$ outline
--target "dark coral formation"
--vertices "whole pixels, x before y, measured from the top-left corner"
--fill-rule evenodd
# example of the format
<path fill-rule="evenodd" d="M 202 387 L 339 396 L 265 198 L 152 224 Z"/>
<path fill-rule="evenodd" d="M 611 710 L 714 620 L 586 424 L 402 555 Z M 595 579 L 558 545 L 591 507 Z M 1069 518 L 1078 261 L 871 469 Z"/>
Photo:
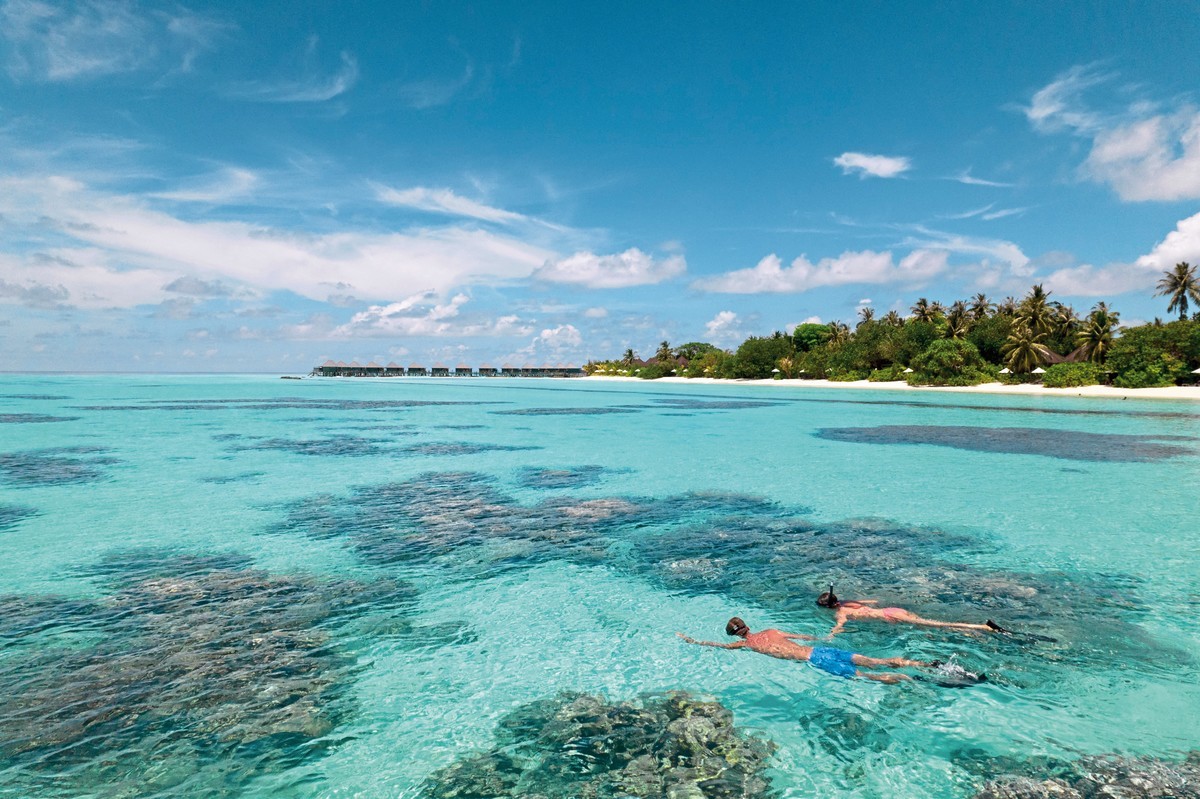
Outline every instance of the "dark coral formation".
<path fill-rule="evenodd" d="M 611 470 L 595 465 L 584 465 L 559 469 L 528 467 L 521 470 L 518 475 L 518 482 L 522 487 L 546 490 L 579 488 L 594 485 L 600 482 Z"/>
<path fill-rule="evenodd" d="M 336 438 L 316 439 L 293 439 L 273 438 L 236 446 L 234 450 L 271 450 L 311 456 L 338 457 L 358 457 L 380 455 L 388 451 L 383 445 L 388 442 L 381 439 L 346 436 L 340 436 Z"/>
<path fill-rule="evenodd" d="M 412 454 L 430 456 L 457 456 L 472 455 L 490 452 L 505 452 L 541 450 L 541 446 L 521 445 L 508 445 L 485 443 L 455 442 L 430 442 L 404 447 L 401 451 Z"/>
<path fill-rule="evenodd" d="M 531 408 L 497 411 L 490 412 L 499 415 L 526 416 L 557 416 L 580 415 L 606 415 L 638 413 L 643 408 L 636 406 L 619 407 L 537 408 Z"/>
<path fill-rule="evenodd" d="M 449 556 L 457 569 L 480 567 L 487 571 L 559 559 L 591 563 L 603 558 L 609 542 L 603 532 L 636 513 L 638 507 L 624 500 L 573 501 L 564 499 L 548 500 L 533 506 L 524 506 L 497 490 L 490 479 L 474 473 L 451 473 L 425 474 L 408 481 L 362 488 L 346 499 L 329 496 L 315 497 L 292 506 L 285 520 L 269 529 L 274 533 L 299 532 L 318 539 L 345 538 L 366 561 L 380 565 Z"/>
<path fill-rule="evenodd" d="M 0 533 L 14 528 L 23 521 L 37 514 L 36 510 L 28 507 L 12 505 L 0 505 Z"/>
<path fill-rule="evenodd" d="M 108 451 L 100 447 L 76 446 L 0 454 L 0 480 L 20 487 L 76 484 L 100 481 L 105 478 L 106 472 L 102 467 L 119 463 L 119 460 L 103 454 Z"/>
<path fill-rule="evenodd" d="M 869 519 L 820 524 L 802 517 L 800 511 L 759 498 L 720 492 L 698 492 L 660 498 L 579 499 L 561 495 L 526 506 L 498 488 L 493 479 L 469 472 L 426 474 L 405 482 L 359 488 L 348 497 L 318 496 L 289 506 L 287 516 L 268 531 L 347 541 L 365 561 L 375 564 L 424 563 L 438 566 L 457 579 L 468 579 L 555 560 L 601 564 L 646 577 L 669 590 L 720 595 L 732 601 L 769 608 L 801 630 L 833 624 L 831 615 L 814 607 L 815 594 L 831 580 L 848 596 L 874 597 L 932 618 L 982 622 L 989 616 L 1016 630 L 1058 639 L 1029 645 L 1031 639 L 1003 636 L 954 637 L 955 647 L 1002 659 L 988 668 L 1049 675 L 1062 660 L 1106 666 L 1126 661 L 1134 668 L 1163 668 L 1187 662 L 1187 654 L 1150 638 L 1136 623 L 1141 582 L 1131 577 L 1063 572 L 1025 573 L 984 568 L 970 563 L 991 554 L 988 545 L 975 537 Z M 927 645 L 929 636 L 914 628 L 901 628 L 889 634 Z"/>
<path fill-rule="evenodd" d="M 89 601 L 52 597 L 4 597 L 0 641 L 35 640 L 38 646 L 20 647 L 0 662 L 0 760 L 10 786 L 28 794 L 51 788 L 72 795 L 148 795 L 184 783 L 189 796 L 227 796 L 257 773 L 285 768 L 320 753 L 326 738 L 351 710 L 345 693 L 356 667 L 353 659 L 336 648 L 330 626 L 371 609 L 404 607 L 414 597 L 411 587 L 394 581 L 365 582 L 275 575 L 247 567 L 245 560 L 233 555 L 190 557 L 143 550 L 109 559 L 92 570 L 110 589 L 105 598 Z"/>
<path fill-rule="evenodd" d="M 574 693 L 528 704 L 507 715 L 498 725 L 496 747 L 486 752 L 468 755 L 431 775 L 422 794 L 429 799 L 466 799 L 470 797 L 521 797 L 525 799 L 574 799 L 581 797 L 692 797 L 696 799 L 763 799 L 776 795 L 764 770 L 775 747 L 771 742 L 747 734 L 735 727 L 732 712 L 717 702 L 698 699 L 680 691 L 661 696 L 645 696 L 636 701 L 609 703 L 599 697 Z"/>
<path fill-rule="evenodd" d="M 871 444 L 925 444 L 981 452 L 1038 455 L 1063 459 L 1100 462 L 1152 462 L 1174 457 L 1198 454 L 1196 448 L 1170 442 L 1197 442 L 1196 438 L 1185 436 L 1146 436 L 1123 434 L 1091 433 L 1071 430 L 1013 427 L 996 428 L 988 427 L 922 425 L 887 425 L 875 427 L 824 428 L 814 433 L 818 437 L 835 441 Z"/>
<path fill-rule="evenodd" d="M 46 423 L 72 421 L 79 419 L 81 417 L 72 417 L 54 416 L 42 414 L 18 413 L 11 413 L 7 414 L 0 414 L 0 424 L 13 424 Z"/>
<path fill-rule="evenodd" d="M 973 799 L 1200 799 L 1200 752 L 1192 752 L 1185 761 L 1171 761 L 1148 757 L 1124 757 L 1113 755 L 1084 757 L 1050 775 L 1012 775 L 989 780 Z"/>

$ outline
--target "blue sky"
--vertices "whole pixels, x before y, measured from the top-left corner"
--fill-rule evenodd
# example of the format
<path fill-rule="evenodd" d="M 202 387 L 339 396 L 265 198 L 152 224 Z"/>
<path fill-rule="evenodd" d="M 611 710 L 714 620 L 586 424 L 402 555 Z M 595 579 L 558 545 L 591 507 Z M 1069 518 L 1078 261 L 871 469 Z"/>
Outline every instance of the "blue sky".
<path fill-rule="evenodd" d="M 299 372 L 327 359 L 410 363 L 575 363 L 699 339 L 726 346 L 805 321 L 854 320 L 862 305 L 905 312 L 917 298 L 1018 297 L 1037 281 L 1082 313 L 1103 298 L 1129 323 L 1165 315 L 1165 301 L 1151 296 L 1160 273 L 1179 261 L 1200 262 L 1200 9 L 1193 3 L 684 3 L 175 3 L 0 0 L 0 340 L 6 369 Z"/>

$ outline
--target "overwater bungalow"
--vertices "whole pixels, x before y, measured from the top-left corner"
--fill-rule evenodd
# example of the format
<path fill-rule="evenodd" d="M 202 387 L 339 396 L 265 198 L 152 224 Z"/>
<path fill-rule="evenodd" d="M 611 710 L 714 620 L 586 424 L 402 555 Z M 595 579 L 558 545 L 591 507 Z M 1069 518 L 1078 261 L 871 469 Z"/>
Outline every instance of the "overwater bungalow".
<path fill-rule="evenodd" d="M 426 376 L 427 372 L 425 366 L 414 364 L 407 367 L 407 376 Z"/>
<path fill-rule="evenodd" d="M 489 365 L 484 365 L 479 367 L 478 371 L 478 375 L 482 377 L 493 377 L 497 376 L 498 372 L 496 368 Z"/>
<path fill-rule="evenodd" d="M 383 376 L 385 369 L 385 367 L 371 360 L 363 369 L 364 376 Z"/>
<path fill-rule="evenodd" d="M 501 368 L 501 375 L 507 377 L 516 377 L 520 376 L 520 369 L 517 367 L 510 364 L 504 364 Z"/>
<path fill-rule="evenodd" d="M 404 376 L 404 368 L 394 362 L 389 362 L 385 368 L 384 375 L 387 376 Z"/>
<path fill-rule="evenodd" d="M 471 366 L 463 364 L 457 365 L 454 370 L 454 376 L 463 377 L 470 377 L 474 374 Z"/>
<path fill-rule="evenodd" d="M 450 368 L 441 364 L 435 364 L 432 368 L 431 376 L 438 377 L 446 377 L 450 376 Z"/>

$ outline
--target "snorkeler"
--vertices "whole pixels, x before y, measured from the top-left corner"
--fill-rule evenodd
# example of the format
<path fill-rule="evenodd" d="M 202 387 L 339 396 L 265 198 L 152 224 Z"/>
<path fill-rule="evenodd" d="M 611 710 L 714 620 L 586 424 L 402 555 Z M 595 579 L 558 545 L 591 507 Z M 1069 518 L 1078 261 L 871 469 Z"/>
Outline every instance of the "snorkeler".
<path fill-rule="evenodd" d="M 1010 632 L 989 619 L 983 624 L 938 621 L 924 618 L 903 608 L 895 607 L 879 608 L 873 606 L 877 604 L 878 600 L 840 600 L 833 592 L 832 583 L 828 591 L 820 595 L 816 600 L 817 606 L 836 610 L 836 623 L 826 638 L 830 638 L 842 631 L 849 620 L 879 620 L 891 623 L 903 623 L 924 626 L 982 632 L 1005 633 Z"/>
<path fill-rule="evenodd" d="M 861 671 L 858 667 L 869 669 L 932 668 L 939 666 L 940 662 L 926 662 L 897 658 L 877 659 L 830 647 L 813 647 L 796 644 L 793 639 L 814 641 L 818 639 L 801 634 L 784 632 L 777 629 L 768 629 L 753 633 L 741 618 L 734 617 L 726 624 L 726 634 L 739 637 L 743 640 L 727 644 L 695 640 L 682 633 L 677 633 L 686 643 L 729 649 L 747 648 L 752 651 L 778 658 L 808 662 L 813 667 L 834 675 L 848 678 L 857 676 L 886 683 L 895 683 L 912 678 L 902 674 L 878 674 Z"/>

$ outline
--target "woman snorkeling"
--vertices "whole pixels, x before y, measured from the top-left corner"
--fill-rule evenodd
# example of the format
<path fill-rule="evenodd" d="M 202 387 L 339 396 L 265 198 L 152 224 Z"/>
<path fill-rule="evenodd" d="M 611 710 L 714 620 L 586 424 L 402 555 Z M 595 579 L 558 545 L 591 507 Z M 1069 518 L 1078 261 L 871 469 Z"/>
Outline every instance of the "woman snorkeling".
<path fill-rule="evenodd" d="M 891 623 L 902 623 L 922 626 L 995 633 L 1009 633 L 990 619 L 982 624 L 940 621 L 925 618 L 900 607 L 877 608 L 878 600 L 867 599 L 861 600 L 841 600 L 835 595 L 831 584 L 828 591 L 821 594 L 816 601 L 818 606 L 836 611 L 836 623 L 827 637 L 833 637 L 843 630 L 847 622 L 853 620 L 876 620 Z"/>

